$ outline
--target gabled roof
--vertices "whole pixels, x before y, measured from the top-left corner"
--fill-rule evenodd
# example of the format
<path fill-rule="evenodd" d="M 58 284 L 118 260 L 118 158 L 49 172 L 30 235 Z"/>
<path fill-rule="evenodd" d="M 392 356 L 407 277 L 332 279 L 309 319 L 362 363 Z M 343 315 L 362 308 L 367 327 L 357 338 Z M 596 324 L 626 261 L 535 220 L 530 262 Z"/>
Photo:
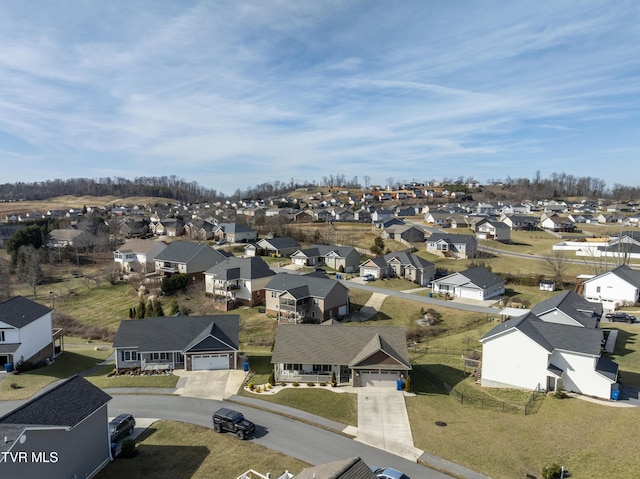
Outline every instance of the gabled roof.
<path fill-rule="evenodd" d="M 291 248 L 299 248 L 300 244 L 296 241 L 289 237 L 276 237 L 272 238 L 265 238 L 258 241 L 259 244 L 265 242 L 271 246 L 276 249 Z"/>
<path fill-rule="evenodd" d="M 480 288 L 485 289 L 505 282 L 505 280 L 482 267 L 477 267 L 468 270 L 448 275 L 435 281 L 438 283 L 449 284 L 451 281 L 458 285 L 474 285 Z"/>
<path fill-rule="evenodd" d="M 602 315 L 603 309 L 601 303 L 590 302 L 571 290 L 563 293 L 555 295 L 548 299 L 538 303 L 530 311 L 539 316 L 554 310 L 559 310 L 585 327 L 592 328 L 596 327 L 599 319 Z"/>
<path fill-rule="evenodd" d="M 233 223 L 221 223 L 217 226 L 221 229 L 227 234 L 235 234 L 245 232 L 255 232 L 255 230 L 249 226 Z"/>
<path fill-rule="evenodd" d="M 511 330 L 518 330 L 541 346 L 550 353 L 557 349 L 594 356 L 600 356 L 601 344 L 603 334 L 602 330 L 547 322 L 543 321 L 531 312 L 516 318 L 512 319 L 496 326 L 479 340 L 483 342 Z"/>
<path fill-rule="evenodd" d="M 358 363 L 379 351 L 383 351 L 390 357 L 396 360 L 397 364 L 385 366 L 391 369 L 411 369 L 406 342 L 406 336 L 404 328 L 395 326 L 379 326 L 357 327 L 327 325 L 323 326 L 304 324 L 281 324 L 278 328 L 271 363 L 333 364 L 350 365 Z"/>
<path fill-rule="evenodd" d="M 376 475 L 367 464 L 362 461 L 358 456 L 352 458 L 344 459 L 333 462 L 312 467 L 303 470 L 295 475 L 295 479 L 376 479 Z"/>
<path fill-rule="evenodd" d="M 0 322 L 2 322 L 19 329 L 42 317 L 53 310 L 47 307 L 21 296 L 20 295 L 0 303 Z"/>
<path fill-rule="evenodd" d="M 134 239 L 130 239 L 120 246 L 116 251 L 122 253 L 147 253 L 157 246 L 160 245 L 166 246 L 165 244 L 159 241 L 154 240 Z"/>
<path fill-rule="evenodd" d="M 308 275 L 298 275 L 283 273 L 278 273 L 266 284 L 265 289 L 279 291 L 283 292 L 286 291 L 297 297 L 316 297 L 321 298 L 325 297 L 336 287 L 347 288 L 339 282 L 322 276 Z"/>
<path fill-rule="evenodd" d="M 232 256 L 232 254 L 225 251 L 212 248 L 206 244 L 195 243 L 186 241 L 176 241 L 171 243 L 161 252 L 155 258 L 156 261 L 168 261 L 176 263 L 187 264 L 194 258 L 203 251 L 212 257 L 218 257 L 218 260 L 221 261 L 228 257 Z"/>
<path fill-rule="evenodd" d="M 613 381 L 617 381 L 618 371 L 618 364 L 614 362 L 605 356 L 600 356 L 596 363 L 596 371 L 607 378 Z"/>
<path fill-rule="evenodd" d="M 340 257 L 346 257 L 354 251 L 355 251 L 355 248 L 348 246 L 323 245 L 322 245 L 315 244 L 310 246 L 313 248 L 317 248 L 319 255 L 326 256 L 332 253 L 336 253 Z"/>
<path fill-rule="evenodd" d="M 248 280 L 267 277 L 277 274 L 269 268 L 262 258 L 258 257 L 250 257 L 242 258 L 233 256 L 228 258 L 206 271 L 205 274 L 213 276 L 214 279 L 224 280 L 228 281 L 238 279 Z"/>
<path fill-rule="evenodd" d="M 160 317 L 121 321 L 120 325 L 114 340 L 113 347 L 123 349 L 136 349 L 140 352 L 148 352 L 185 351 L 209 335 L 214 335 L 233 349 L 238 349 L 239 337 L 239 315 L 216 315 L 214 316 L 182 316 Z"/>
<path fill-rule="evenodd" d="M 0 434 L 7 435 L 5 430 L 6 426 L 14 433 L 7 437 L 13 437 L 19 431 L 18 435 L 27 426 L 57 426 L 71 428 L 78 424 L 110 401 L 111 396 L 78 375 L 67 379 L 8 413 L 0 418 Z M 0 444 L 0 450 L 7 448 L 12 442 L 5 444 L 3 440 Z"/>
<path fill-rule="evenodd" d="M 605 275 L 609 274 L 613 274 L 617 276 L 630 284 L 640 288 L 640 271 L 636 270 L 632 270 L 629 266 L 625 265 L 621 265 L 609 271 L 588 280 L 586 282 L 595 280 Z"/>
<path fill-rule="evenodd" d="M 418 269 L 423 269 L 433 267 L 434 263 L 414 254 L 405 252 L 393 252 L 382 256 L 387 264 L 391 261 L 395 259 L 401 263 L 404 267 L 412 266 Z"/>
<path fill-rule="evenodd" d="M 429 242 L 437 242 L 442 241 L 446 242 L 450 244 L 467 244 L 476 241 L 475 237 L 471 235 L 448 234 L 446 233 L 432 233 L 427 240 Z"/>

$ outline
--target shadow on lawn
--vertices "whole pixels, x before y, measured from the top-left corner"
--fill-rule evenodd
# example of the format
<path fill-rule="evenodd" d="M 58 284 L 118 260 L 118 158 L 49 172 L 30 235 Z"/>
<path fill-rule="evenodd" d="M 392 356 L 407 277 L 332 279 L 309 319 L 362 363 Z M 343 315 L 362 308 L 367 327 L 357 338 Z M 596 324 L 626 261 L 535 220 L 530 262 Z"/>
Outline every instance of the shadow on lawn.
<path fill-rule="evenodd" d="M 466 378 L 463 372 L 454 368 L 444 365 L 439 364 L 419 365 L 413 364 L 411 374 L 412 382 L 411 391 L 416 394 L 439 394 L 448 395 L 450 389 Z"/>
<path fill-rule="evenodd" d="M 615 329 L 618 331 L 618 335 L 615 346 L 613 354 L 615 356 L 623 356 L 635 352 L 636 350 L 635 346 L 637 333 L 632 333 L 628 331 L 616 328 L 609 328 L 611 329 Z M 634 345 L 634 349 L 629 349 L 626 345 Z"/>

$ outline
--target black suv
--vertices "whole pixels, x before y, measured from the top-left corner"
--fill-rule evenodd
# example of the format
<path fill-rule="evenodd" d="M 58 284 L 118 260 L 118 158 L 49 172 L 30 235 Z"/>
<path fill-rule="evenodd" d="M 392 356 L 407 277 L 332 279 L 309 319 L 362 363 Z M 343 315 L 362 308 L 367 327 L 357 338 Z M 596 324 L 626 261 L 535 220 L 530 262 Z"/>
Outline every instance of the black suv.
<path fill-rule="evenodd" d="M 636 317 L 625 312 L 618 311 L 616 312 L 606 314 L 606 319 L 611 322 L 620 322 L 635 323 Z"/>
<path fill-rule="evenodd" d="M 213 422 L 213 427 L 216 432 L 221 432 L 225 431 L 235 433 L 238 438 L 242 440 L 255 433 L 255 425 L 250 421 L 244 418 L 243 413 L 226 408 L 221 408 L 214 413 L 212 418 Z"/>
<path fill-rule="evenodd" d="M 120 414 L 111 421 L 109 423 L 109 429 L 111 441 L 112 443 L 116 443 L 119 440 L 125 435 L 131 435 L 135 427 L 135 421 L 134 417 L 130 414 Z"/>

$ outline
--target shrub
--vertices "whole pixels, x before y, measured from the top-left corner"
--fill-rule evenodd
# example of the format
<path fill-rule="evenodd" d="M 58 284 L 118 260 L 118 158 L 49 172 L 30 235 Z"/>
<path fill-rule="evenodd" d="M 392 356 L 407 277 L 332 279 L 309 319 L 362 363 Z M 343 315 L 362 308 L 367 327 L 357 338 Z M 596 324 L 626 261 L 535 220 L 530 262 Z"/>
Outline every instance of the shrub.
<path fill-rule="evenodd" d="M 127 439 L 123 441 L 121 449 L 121 455 L 126 458 L 135 456 L 136 451 L 136 447 L 135 440 L 131 439 Z"/>
<path fill-rule="evenodd" d="M 560 399 L 564 398 L 564 390 L 563 383 L 561 379 L 558 379 L 557 383 L 556 384 L 556 388 L 554 394 L 555 398 Z"/>
<path fill-rule="evenodd" d="M 404 387 L 404 388 L 406 392 L 411 392 L 411 377 L 408 373 L 407 375 L 406 381 Z"/>
<path fill-rule="evenodd" d="M 21 373 L 29 371 L 38 368 L 37 364 L 27 360 L 28 361 L 21 360 L 16 363 L 15 368 L 18 373 Z"/>
<path fill-rule="evenodd" d="M 275 385 L 276 383 L 275 378 L 275 374 L 273 370 L 272 370 L 269 376 L 268 383 L 270 385 Z"/>
<path fill-rule="evenodd" d="M 250 390 L 254 390 L 255 386 L 253 383 L 250 383 L 249 382 L 248 387 Z"/>
<path fill-rule="evenodd" d="M 337 380 L 336 376 L 335 371 L 333 371 L 331 377 L 331 383 L 332 387 L 336 387 L 337 385 Z"/>
<path fill-rule="evenodd" d="M 325 386 L 328 384 L 325 382 L 320 382 L 319 385 L 320 386 L 324 387 Z"/>
<path fill-rule="evenodd" d="M 19 389 L 20 387 L 16 382 L 12 382 L 10 385 L 11 388 L 14 389 Z"/>
<path fill-rule="evenodd" d="M 553 463 L 544 467 L 542 471 L 543 479 L 563 479 L 563 470 L 561 466 L 557 463 Z"/>
<path fill-rule="evenodd" d="M 163 293 L 170 293 L 181 290 L 185 289 L 188 283 L 188 276 L 185 274 L 174 274 L 168 277 L 164 277 L 162 280 L 161 289 Z"/>
<path fill-rule="evenodd" d="M 308 382 L 307 385 L 309 387 L 311 387 L 315 386 L 315 383 L 311 382 Z"/>
<path fill-rule="evenodd" d="M 292 386 L 297 387 L 300 385 L 298 382 L 294 382 L 293 381 Z"/>

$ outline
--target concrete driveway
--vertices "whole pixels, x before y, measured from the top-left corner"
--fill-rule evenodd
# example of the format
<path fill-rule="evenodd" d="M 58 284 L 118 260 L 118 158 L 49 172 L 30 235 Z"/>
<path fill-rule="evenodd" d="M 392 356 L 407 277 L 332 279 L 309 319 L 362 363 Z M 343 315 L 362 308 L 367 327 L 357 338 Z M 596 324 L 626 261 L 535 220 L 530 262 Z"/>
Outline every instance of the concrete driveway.
<path fill-rule="evenodd" d="M 180 376 L 177 389 L 174 394 L 190 397 L 219 400 L 225 399 L 237 393 L 243 382 L 247 373 L 240 370 L 191 371 L 178 370 L 174 370 L 174 374 Z"/>
<path fill-rule="evenodd" d="M 412 435 L 403 392 L 387 387 L 363 387 L 357 388 L 358 402 L 358 424 L 356 440 L 411 460 L 416 461 L 424 452 L 414 447 Z"/>

